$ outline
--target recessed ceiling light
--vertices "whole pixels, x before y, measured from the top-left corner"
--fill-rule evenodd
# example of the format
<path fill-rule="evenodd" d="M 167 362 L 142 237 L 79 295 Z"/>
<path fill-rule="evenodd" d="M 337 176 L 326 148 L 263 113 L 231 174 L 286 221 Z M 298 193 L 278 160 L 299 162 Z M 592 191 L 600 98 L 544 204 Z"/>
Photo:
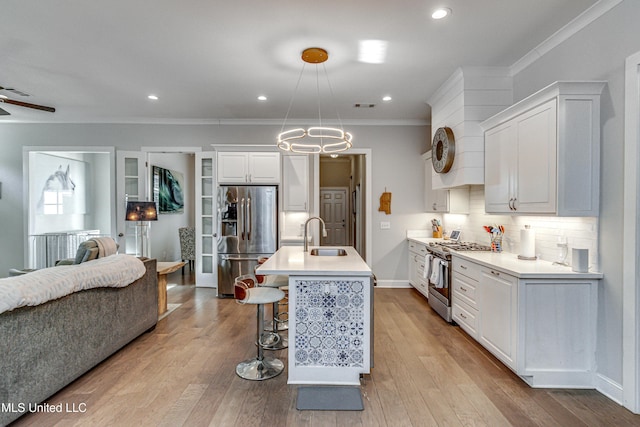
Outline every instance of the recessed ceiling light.
<path fill-rule="evenodd" d="M 261 95 L 256 98 L 260 101 L 266 101 L 267 99 L 267 97 L 263 95 Z"/>
<path fill-rule="evenodd" d="M 392 97 L 387 95 L 388 96 L 385 96 L 381 99 L 386 102 L 393 100 L 392 99 Z"/>
<path fill-rule="evenodd" d="M 452 13 L 451 9 L 447 8 L 439 8 L 434 11 L 431 15 L 433 19 L 441 19 L 446 17 Z"/>
<path fill-rule="evenodd" d="M 158 97 L 155 95 L 148 95 L 148 99 L 151 100 L 158 100 Z"/>
<path fill-rule="evenodd" d="M 365 63 L 380 64 L 385 62 L 386 56 L 387 45 L 387 41 L 381 40 L 360 40 L 359 43 L 359 47 L 358 60 Z"/>

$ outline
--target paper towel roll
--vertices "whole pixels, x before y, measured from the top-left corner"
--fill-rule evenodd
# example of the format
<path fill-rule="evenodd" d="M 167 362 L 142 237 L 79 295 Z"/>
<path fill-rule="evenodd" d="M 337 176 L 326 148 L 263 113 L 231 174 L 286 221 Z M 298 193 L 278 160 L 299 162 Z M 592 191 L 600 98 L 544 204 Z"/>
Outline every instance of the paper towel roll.
<path fill-rule="evenodd" d="M 520 256 L 523 258 L 535 258 L 535 231 L 528 226 L 524 226 L 526 227 L 520 231 Z"/>

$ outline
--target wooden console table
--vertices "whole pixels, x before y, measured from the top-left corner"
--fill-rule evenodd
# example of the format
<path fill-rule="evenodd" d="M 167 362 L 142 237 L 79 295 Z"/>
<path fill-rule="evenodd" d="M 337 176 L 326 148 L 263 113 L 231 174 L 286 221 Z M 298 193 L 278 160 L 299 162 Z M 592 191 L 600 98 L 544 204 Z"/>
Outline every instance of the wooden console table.
<path fill-rule="evenodd" d="M 157 262 L 158 291 L 158 316 L 164 314 L 167 310 L 167 275 L 171 273 L 176 271 L 184 266 L 187 262 L 179 261 L 173 262 Z"/>

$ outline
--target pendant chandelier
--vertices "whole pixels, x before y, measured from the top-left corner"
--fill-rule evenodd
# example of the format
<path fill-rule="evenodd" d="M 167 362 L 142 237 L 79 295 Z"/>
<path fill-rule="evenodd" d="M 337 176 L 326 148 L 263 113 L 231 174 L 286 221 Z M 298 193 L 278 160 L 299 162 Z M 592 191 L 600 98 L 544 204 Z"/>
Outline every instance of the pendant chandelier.
<path fill-rule="evenodd" d="M 322 126 L 322 117 L 320 109 L 319 78 L 319 64 L 322 64 L 332 99 L 333 94 L 324 63 L 328 58 L 328 52 L 321 48 L 308 48 L 303 51 L 301 56 L 304 63 L 280 132 L 277 137 L 277 145 L 279 149 L 290 152 L 311 154 L 322 153 L 333 153 L 345 151 L 352 147 L 352 135 L 344 130 L 337 111 L 338 120 L 340 128 Z M 307 63 L 316 65 L 316 83 L 319 121 L 318 125 L 306 128 L 297 128 L 285 131 L 284 129 L 297 91 Z"/>

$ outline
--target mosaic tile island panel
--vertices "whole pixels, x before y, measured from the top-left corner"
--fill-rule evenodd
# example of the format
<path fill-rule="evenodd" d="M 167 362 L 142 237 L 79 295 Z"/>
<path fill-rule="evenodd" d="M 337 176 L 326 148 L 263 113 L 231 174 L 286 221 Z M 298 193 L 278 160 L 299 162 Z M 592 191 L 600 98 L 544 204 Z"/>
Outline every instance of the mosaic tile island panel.
<path fill-rule="evenodd" d="M 324 280 L 300 280 L 296 282 L 295 299 L 295 362 L 296 366 L 351 367 L 364 367 L 364 353 L 365 309 L 364 290 L 365 282 L 361 280 Z"/>

